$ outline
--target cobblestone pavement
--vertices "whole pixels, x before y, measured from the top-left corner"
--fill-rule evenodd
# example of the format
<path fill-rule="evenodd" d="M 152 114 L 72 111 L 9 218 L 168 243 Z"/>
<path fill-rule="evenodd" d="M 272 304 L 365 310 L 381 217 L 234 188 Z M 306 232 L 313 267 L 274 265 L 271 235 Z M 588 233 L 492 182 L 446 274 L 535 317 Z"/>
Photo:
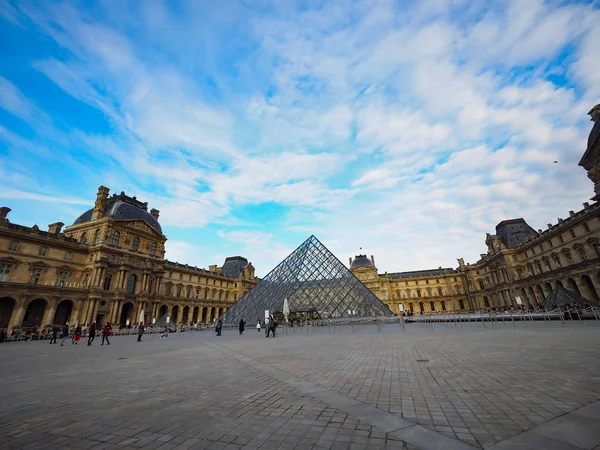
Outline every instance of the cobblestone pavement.
<path fill-rule="evenodd" d="M 212 332 L 185 333 L 162 340 L 148 334 L 140 344 L 132 337 L 114 338 L 111 346 L 57 346 L 41 342 L 0 344 L 0 448 L 79 448 L 338 449 L 421 449 L 514 448 L 593 448 L 600 444 L 600 433 L 589 423 L 598 423 L 600 411 L 593 403 L 600 400 L 600 327 L 590 321 L 584 325 L 535 324 L 490 328 L 434 325 L 433 331 L 420 324 L 409 324 L 403 333 L 398 325 L 387 325 L 380 334 L 373 327 L 351 328 L 281 331 L 276 339 L 265 339 L 264 334 L 249 329 L 243 337 L 230 330 L 217 339 Z M 579 427 L 575 442 L 568 437 L 572 422 Z"/>

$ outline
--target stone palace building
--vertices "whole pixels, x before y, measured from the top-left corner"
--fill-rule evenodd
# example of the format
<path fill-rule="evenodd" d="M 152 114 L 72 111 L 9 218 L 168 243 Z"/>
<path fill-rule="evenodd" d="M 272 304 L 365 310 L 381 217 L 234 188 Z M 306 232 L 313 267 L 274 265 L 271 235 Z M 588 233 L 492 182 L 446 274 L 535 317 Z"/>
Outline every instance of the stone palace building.
<path fill-rule="evenodd" d="M 109 196 L 109 189 L 101 185 L 98 191 L 95 205 L 76 219 L 74 223 L 62 230 L 64 224 L 59 222 L 49 225 L 48 231 L 42 231 L 37 226 L 27 227 L 11 223 L 8 218 L 10 208 L 0 207 L 0 329 L 37 328 L 51 324 L 78 323 L 85 326 L 95 321 L 99 324 L 136 325 L 142 316 L 147 324 L 166 316 L 170 317 L 171 323 L 184 324 L 210 321 L 217 317 L 258 282 L 252 265 L 242 256 L 227 257 L 222 267 L 210 266 L 208 270 L 174 262 L 164 259 L 164 247 L 166 240 L 158 220 L 160 211 L 153 209 L 148 212 L 147 204 L 123 194 Z"/>
<path fill-rule="evenodd" d="M 513 308 L 520 301 L 523 307 L 536 307 L 558 284 L 592 301 L 600 301 L 600 103 L 589 112 L 594 124 L 588 140 L 587 148 L 579 164 L 587 170 L 588 176 L 594 183 L 595 196 L 578 211 L 568 211 L 568 217 L 558 219 L 556 224 L 548 224 L 546 229 L 532 229 L 523 218 L 502 221 L 497 226 L 494 234 L 487 234 L 485 242 L 487 250 L 475 264 L 465 264 L 462 258 L 458 259 L 458 267 L 395 273 L 378 274 L 373 256 L 359 255 L 350 260 L 350 268 L 393 312 L 412 311 L 416 313 L 461 310 L 479 310 Z"/>

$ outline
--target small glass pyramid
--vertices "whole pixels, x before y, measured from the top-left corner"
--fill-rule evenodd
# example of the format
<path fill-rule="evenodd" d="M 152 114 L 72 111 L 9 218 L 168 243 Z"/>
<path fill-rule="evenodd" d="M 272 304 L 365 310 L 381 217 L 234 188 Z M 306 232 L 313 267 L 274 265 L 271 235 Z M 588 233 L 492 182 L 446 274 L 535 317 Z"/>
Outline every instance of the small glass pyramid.
<path fill-rule="evenodd" d="M 389 308 L 383 303 L 330 252 L 315 236 L 311 236 L 277 266 L 250 291 L 229 308 L 220 319 L 226 324 L 237 324 L 242 319 L 249 324 L 265 317 L 265 311 L 274 316 L 281 316 L 285 297 L 288 301 L 291 320 L 303 321 L 307 319 L 332 319 L 357 317 L 395 317 Z"/>

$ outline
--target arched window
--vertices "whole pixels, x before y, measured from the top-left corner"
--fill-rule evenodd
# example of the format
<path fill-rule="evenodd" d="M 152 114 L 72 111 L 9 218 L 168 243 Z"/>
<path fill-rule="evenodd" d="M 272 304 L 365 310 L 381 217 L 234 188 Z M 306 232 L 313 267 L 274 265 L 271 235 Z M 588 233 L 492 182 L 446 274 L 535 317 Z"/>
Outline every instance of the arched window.
<path fill-rule="evenodd" d="M 165 290 L 166 296 L 171 296 L 172 294 L 172 286 L 171 284 L 167 284 L 166 286 L 165 284 Z"/>
<path fill-rule="evenodd" d="M 421 302 L 419 303 L 420 311 L 422 314 L 425 310 L 423 302 Z"/>
<path fill-rule="evenodd" d="M 134 251 L 138 251 L 139 246 L 140 242 L 140 239 L 137 237 L 135 237 L 132 242 L 132 250 Z"/>
<path fill-rule="evenodd" d="M 460 300 L 459 301 L 459 306 L 461 310 L 465 309 L 464 307 L 464 303 L 462 299 Z"/>
<path fill-rule="evenodd" d="M 81 243 L 85 243 L 87 240 L 87 232 L 83 232 L 83 234 L 81 236 L 80 241 Z"/>
<path fill-rule="evenodd" d="M 431 311 L 435 311 L 435 305 L 433 301 L 431 302 L 430 303 L 430 307 Z"/>
<path fill-rule="evenodd" d="M 150 254 L 151 256 L 155 256 L 156 254 L 157 246 L 156 242 L 152 242 L 150 248 Z"/>
<path fill-rule="evenodd" d="M 439 296 L 443 296 L 443 292 L 442 288 L 439 288 L 437 289 L 438 293 Z"/>
<path fill-rule="evenodd" d="M 129 294 L 134 294 L 136 289 L 137 280 L 137 276 L 134 274 L 130 274 L 128 278 L 126 292 Z"/>
<path fill-rule="evenodd" d="M 118 246 L 120 238 L 120 232 L 115 230 L 112 235 L 112 239 L 111 244 L 114 246 Z"/>
<path fill-rule="evenodd" d="M 100 240 L 100 229 L 97 229 L 94 234 L 93 243 L 95 245 L 99 244 Z"/>
<path fill-rule="evenodd" d="M 445 301 L 442 301 L 441 304 L 442 310 L 444 311 L 448 310 L 447 309 Z"/>
<path fill-rule="evenodd" d="M 189 298 L 190 298 L 191 294 L 192 287 L 190 286 L 188 286 L 186 290 L 186 297 Z"/>
<path fill-rule="evenodd" d="M 417 298 L 418 296 L 420 299 L 421 295 L 421 290 L 419 289 L 416 290 L 417 294 Z"/>
<path fill-rule="evenodd" d="M 177 285 L 176 290 L 176 297 L 180 297 L 181 295 L 182 287 L 181 285 Z"/>

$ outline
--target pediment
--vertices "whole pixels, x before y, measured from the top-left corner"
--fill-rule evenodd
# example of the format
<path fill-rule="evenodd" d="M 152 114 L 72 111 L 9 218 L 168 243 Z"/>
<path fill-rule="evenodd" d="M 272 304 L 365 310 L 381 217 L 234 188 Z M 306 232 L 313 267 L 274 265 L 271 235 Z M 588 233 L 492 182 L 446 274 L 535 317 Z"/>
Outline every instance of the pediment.
<path fill-rule="evenodd" d="M 0 258 L 0 263 L 9 264 L 13 265 L 11 264 L 17 265 L 21 263 L 22 263 L 22 261 L 18 259 L 11 256 L 7 256 L 9 257 L 4 257 Z"/>
<path fill-rule="evenodd" d="M 162 234 L 157 231 L 151 226 L 146 222 L 142 220 L 138 220 L 138 221 L 131 222 L 127 224 L 126 228 L 138 231 L 141 231 L 156 236 L 157 238 L 162 237 Z"/>

